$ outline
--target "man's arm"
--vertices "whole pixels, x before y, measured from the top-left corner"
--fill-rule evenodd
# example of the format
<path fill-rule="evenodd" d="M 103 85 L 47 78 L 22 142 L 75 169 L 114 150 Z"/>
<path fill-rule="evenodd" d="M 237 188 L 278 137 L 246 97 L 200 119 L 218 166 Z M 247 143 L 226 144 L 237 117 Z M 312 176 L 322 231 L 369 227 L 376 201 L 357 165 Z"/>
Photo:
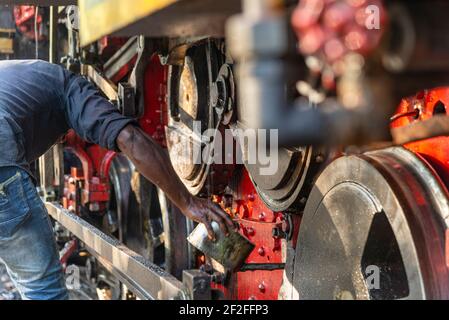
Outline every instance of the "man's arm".
<path fill-rule="evenodd" d="M 192 196 L 180 180 L 174 170 L 168 155 L 166 151 L 155 142 L 139 128 L 133 125 L 127 125 L 119 134 L 116 141 L 118 147 L 133 163 L 141 174 L 154 184 L 158 186 L 181 211 L 187 217 L 206 226 L 210 238 L 214 239 L 214 233 L 211 224 L 212 221 L 216 221 L 220 226 L 221 230 L 226 234 L 235 228 L 231 219 L 217 204 L 209 200 L 202 199 Z"/>
<path fill-rule="evenodd" d="M 128 156 L 141 174 L 164 191 L 170 200 L 181 210 L 183 214 L 195 221 L 205 224 L 209 232 L 209 236 L 213 238 L 212 221 L 218 222 L 221 228 L 225 233 L 234 227 L 231 219 L 220 207 L 210 201 L 194 197 L 190 194 L 180 180 L 172 167 L 167 152 L 136 126 L 136 120 L 125 117 L 118 112 L 117 108 L 104 98 L 94 86 L 85 79 L 61 68 L 60 72 L 64 73 L 65 81 L 62 94 L 64 110 L 68 124 L 81 137 L 85 140 L 99 145 L 110 150 L 121 151 Z"/>

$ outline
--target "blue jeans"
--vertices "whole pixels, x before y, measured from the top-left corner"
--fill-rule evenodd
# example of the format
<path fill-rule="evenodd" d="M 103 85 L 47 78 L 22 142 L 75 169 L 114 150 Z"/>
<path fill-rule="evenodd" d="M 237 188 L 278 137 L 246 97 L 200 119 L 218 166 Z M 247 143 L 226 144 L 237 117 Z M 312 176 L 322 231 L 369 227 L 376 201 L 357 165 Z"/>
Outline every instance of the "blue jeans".
<path fill-rule="evenodd" d="M 0 167 L 0 259 L 6 266 L 9 274 L 24 300 L 68 300 L 68 295 L 57 248 L 54 238 L 52 226 L 47 212 L 28 173 L 17 167 Z"/>

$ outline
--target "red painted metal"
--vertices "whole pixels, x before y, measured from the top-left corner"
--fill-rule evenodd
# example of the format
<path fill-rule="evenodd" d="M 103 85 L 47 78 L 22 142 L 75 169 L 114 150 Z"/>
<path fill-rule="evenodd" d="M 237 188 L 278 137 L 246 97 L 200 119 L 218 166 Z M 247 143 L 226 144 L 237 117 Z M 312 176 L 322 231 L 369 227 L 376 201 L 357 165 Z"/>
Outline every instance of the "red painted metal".
<path fill-rule="evenodd" d="M 117 37 L 105 36 L 98 41 L 98 51 L 101 56 L 103 61 L 109 60 L 128 40 L 128 38 L 121 37 Z M 136 51 L 134 55 L 119 69 L 112 76 L 108 79 L 116 84 L 117 84 L 121 81 L 132 72 L 138 57 L 138 52 Z"/>
<path fill-rule="evenodd" d="M 449 115 L 449 88 L 445 87 L 431 90 L 422 91 L 413 97 L 403 99 L 394 117 L 395 119 L 392 123 L 392 127 L 398 127 L 407 125 L 417 121 L 424 121 L 433 118 L 435 111 L 444 112 Z M 407 144 L 405 147 L 414 152 L 419 154 L 429 162 L 441 178 L 448 189 L 449 187 L 449 137 L 439 137 L 418 142 Z"/>
<path fill-rule="evenodd" d="M 168 67 L 161 64 L 158 55 L 154 55 L 150 58 L 150 62 L 145 72 L 144 78 L 145 94 L 145 108 L 144 113 L 139 120 L 139 123 L 142 129 L 161 145 L 166 147 L 165 128 L 168 122 L 167 107 L 167 91 L 168 71 Z"/>
<path fill-rule="evenodd" d="M 65 270 L 67 266 L 67 262 L 70 257 L 75 253 L 78 248 L 78 241 L 76 240 L 72 240 L 68 242 L 60 253 L 61 257 L 60 256 L 60 261 L 62 265 L 64 270 Z"/>
<path fill-rule="evenodd" d="M 130 61 L 121 68 L 112 76 L 110 80 L 115 83 L 119 83 L 122 80 L 129 74 L 131 73 L 135 64 L 137 60 L 137 53 Z"/>
<path fill-rule="evenodd" d="M 81 168 L 71 168 L 71 175 L 66 177 L 65 186 L 65 196 L 62 202 L 66 208 L 72 208 L 75 212 L 79 212 L 80 206 L 84 206 L 89 205 L 92 211 L 100 211 L 104 210 L 109 199 L 109 179 L 107 171 L 115 154 L 97 145 L 90 144 L 84 141 L 71 130 L 66 136 L 65 141 L 65 150 L 75 155 L 81 163 Z M 80 197 L 77 196 L 77 192 L 81 192 Z"/>
<path fill-rule="evenodd" d="M 124 37 L 117 37 L 105 36 L 98 41 L 98 51 L 101 56 L 103 60 L 106 60 L 116 53 L 118 49 L 122 46 L 127 42 L 128 38 Z"/>
<path fill-rule="evenodd" d="M 240 227 L 240 232 L 255 244 L 255 248 L 245 262 L 248 264 L 254 263 L 275 264 L 279 264 L 283 263 L 282 247 L 282 239 L 273 237 L 273 228 L 285 228 L 284 214 L 279 212 L 274 212 L 268 209 L 258 195 L 247 171 L 243 170 L 238 187 L 233 191 L 234 197 L 231 201 L 219 196 L 215 196 L 214 200 L 222 205 L 223 209 L 237 221 Z M 277 300 L 282 281 L 283 270 L 265 271 L 267 270 L 259 270 L 255 271 L 238 272 L 231 277 L 227 288 L 216 284 L 214 287 L 222 291 L 227 299 L 248 300 Z"/>
<path fill-rule="evenodd" d="M 113 160 L 117 154 L 116 152 L 112 151 L 107 151 L 102 160 L 101 163 L 100 167 L 99 174 L 102 179 L 109 179 L 109 171 Z"/>
<path fill-rule="evenodd" d="M 63 200 L 64 207 L 71 209 L 76 212 L 80 212 L 80 206 L 88 206 L 91 211 L 105 211 L 109 198 L 109 171 L 112 161 L 116 155 L 114 151 L 109 151 L 97 145 L 89 143 L 83 140 L 72 131 L 65 136 L 65 150 L 75 155 L 81 163 L 81 168 L 71 168 L 71 174 L 66 177 L 65 188 L 65 194 Z M 159 143 L 165 147 L 165 126 L 167 122 L 167 105 L 166 101 L 167 87 L 166 85 L 167 81 L 168 70 L 166 66 L 162 66 L 158 56 L 155 55 L 149 58 L 149 63 L 144 77 L 145 85 L 145 109 L 142 117 L 138 119 L 143 130 L 151 136 Z M 112 50 L 111 47 L 119 48 L 119 46 L 125 42 L 125 39 L 108 37 L 101 41 L 104 50 Z M 126 69 L 130 69 L 135 62 L 133 58 Z M 116 75 L 117 79 L 123 76 L 121 71 L 120 75 Z"/>
<path fill-rule="evenodd" d="M 36 6 L 28 6 L 24 5 L 22 6 L 14 6 L 14 16 L 17 27 L 22 34 L 26 37 L 31 40 L 35 40 L 36 36 L 35 31 L 35 22 Z M 43 21 L 42 17 L 39 13 L 37 17 L 37 21 L 38 31 L 39 31 Z M 45 39 L 44 35 L 38 34 L 39 40 L 43 40 Z"/>
<path fill-rule="evenodd" d="M 245 170 L 237 190 L 238 198 L 236 202 L 237 208 L 237 215 L 240 226 L 241 233 L 248 237 L 256 246 L 254 250 L 248 258 L 246 263 L 282 263 L 282 240 L 273 237 L 273 229 L 277 227 L 282 229 L 283 218 L 283 214 L 278 212 L 274 212 L 268 209 L 258 195 L 247 171 Z M 282 283 L 283 270 L 278 270 L 274 271 L 261 271 L 239 272 L 237 275 L 237 293 L 236 298 L 240 300 L 276 300 Z"/>
<path fill-rule="evenodd" d="M 443 87 L 430 90 L 423 90 L 413 97 L 403 99 L 396 113 L 393 117 L 392 124 L 392 128 L 406 126 L 418 121 L 425 121 L 431 118 L 437 114 L 449 114 L 449 87 Z M 439 177 L 441 182 L 449 189 L 449 136 L 443 136 L 416 142 L 405 145 L 406 148 L 417 154 L 425 160 L 433 169 Z M 445 244 L 446 264 L 449 269 L 449 230 L 446 230 L 445 237 L 446 235 Z M 415 198 L 418 203 L 421 199 L 420 195 L 416 193 Z"/>

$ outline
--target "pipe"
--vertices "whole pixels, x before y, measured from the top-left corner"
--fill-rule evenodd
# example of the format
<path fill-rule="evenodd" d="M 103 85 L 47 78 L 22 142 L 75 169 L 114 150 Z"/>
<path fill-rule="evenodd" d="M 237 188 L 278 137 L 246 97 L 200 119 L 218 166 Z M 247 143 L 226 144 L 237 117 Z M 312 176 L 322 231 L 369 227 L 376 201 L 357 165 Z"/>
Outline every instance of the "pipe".
<path fill-rule="evenodd" d="M 238 120 L 244 127 L 270 129 L 278 129 L 279 143 L 284 146 L 336 144 L 357 144 L 389 136 L 385 128 L 379 132 L 373 131 L 373 116 L 369 109 L 355 110 L 347 110 L 339 106 L 336 102 L 331 104 L 331 108 L 311 108 L 303 102 L 295 103 L 288 102 L 285 93 L 288 63 L 285 58 L 289 52 L 288 26 L 286 19 L 270 6 L 264 5 L 265 1 L 245 0 L 243 5 L 244 11 L 242 15 L 232 17 L 228 22 L 227 27 L 228 46 L 233 57 L 236 62 L 236 76 L 239 83 L 239 101 Z M 386 129 L 389 121 L 385 118 Z"/>

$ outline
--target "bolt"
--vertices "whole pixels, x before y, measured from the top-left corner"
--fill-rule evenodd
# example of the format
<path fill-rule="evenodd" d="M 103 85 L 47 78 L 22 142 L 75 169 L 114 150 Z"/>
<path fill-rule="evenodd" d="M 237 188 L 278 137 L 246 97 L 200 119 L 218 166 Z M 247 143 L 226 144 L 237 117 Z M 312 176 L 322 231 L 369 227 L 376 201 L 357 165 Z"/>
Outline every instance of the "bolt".
<path fill-rule="evenodd" d="M 248 237 L 249 236 L 254 236 L 255 232 L 253 228 L 250 227 L 246 229 Z"/>
<path fill-rule="evenodd" d="M 265 219 L 265 213 L 263 212 L 261 213 L 260 213 L 258 218 L 259 218 L 260 221 L 264 221 Z"/>
<path fill-rule="evenodd" d="M 258 287 L 259 291 L 263 293 L 265 292 L 266 288 L 264 284 L 265 283 L 260 283 Z"/>
<path fill-rule="evenodd" d="M 89 210 L 92 212 L 98 212 L 100 210 L 100 206 L 98 202 L 92 202 L 94 203 L 90 203 L 89 206 Z"/>
<path fill-rule="evenodd" d="M 260 256 L 264 256 L 265 255 L 265 251 L 263 247 L 261 247 L 258 249 L 258 253 Z"/>
<path fill-rule="evenodd" d="M 324 161 L 324 157 L 322 155 L 318 155 L 315 159 L 316 163 L 323 163 Z"/>
<path fill-rule="evenodd" d="M 249 202 L 250 200 L 251 202 L 255 200 L 255 198 L 254 194 L 249 194 L 247 197 Z"/>

